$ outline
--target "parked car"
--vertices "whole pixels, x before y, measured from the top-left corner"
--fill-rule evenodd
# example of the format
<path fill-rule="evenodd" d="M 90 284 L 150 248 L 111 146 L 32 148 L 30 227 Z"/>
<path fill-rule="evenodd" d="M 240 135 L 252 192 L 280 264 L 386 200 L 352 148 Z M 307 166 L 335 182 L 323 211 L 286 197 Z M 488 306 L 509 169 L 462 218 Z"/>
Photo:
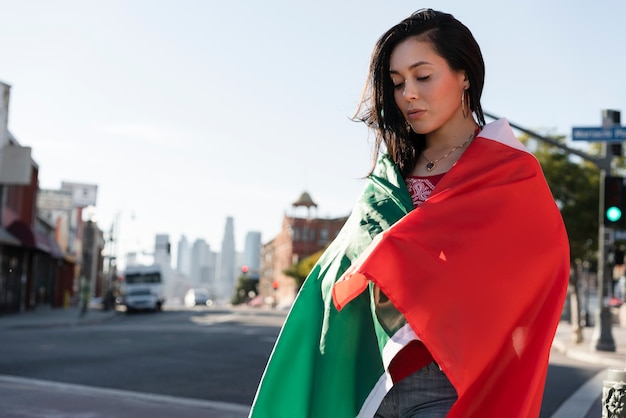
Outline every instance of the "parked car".
<path fill-rule="evenodd" d="M 207 290 L 200 288 L 192 288 L 187 291 L 184 298 L 184 305 L 188 307 L 201 306 L 212 306 L 213 302 L 210 298 Z"/>

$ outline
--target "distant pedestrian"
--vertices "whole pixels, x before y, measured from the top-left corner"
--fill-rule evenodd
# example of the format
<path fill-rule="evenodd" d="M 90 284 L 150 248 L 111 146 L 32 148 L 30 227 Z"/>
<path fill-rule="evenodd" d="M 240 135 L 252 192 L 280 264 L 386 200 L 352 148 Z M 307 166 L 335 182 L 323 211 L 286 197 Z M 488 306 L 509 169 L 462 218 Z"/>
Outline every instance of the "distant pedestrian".
<path fill-rule="evenodd" d="M 302 287 L 279 336 L 262 379 L 251 410 L 252 418 L 341 418 L 370 417 L 528 418 L 539 416 L 551 345 L 557 328 L 569 280 L 569 246 L 563 221 L 537 159 L 518 141 L 505 118 L 486 125 L 480 101 L 486 72 L 480 49 L 469 29 L 451 15 L 427 9 L 418 11 L 387 31 L 377 42 L 372 55 L 367 86 L 356 119 L 365 123 L 374 132 L 374 163 L 363 193 L 341 232 L 319 260 Z"/>
<path fill-rule="evenodd" d="M 81 317 L 85 315 L 88 309 L 89 303 L 90 303 L 91 291 L 89 280 L 82 275 L 79 282 L 80 314 Z"/>

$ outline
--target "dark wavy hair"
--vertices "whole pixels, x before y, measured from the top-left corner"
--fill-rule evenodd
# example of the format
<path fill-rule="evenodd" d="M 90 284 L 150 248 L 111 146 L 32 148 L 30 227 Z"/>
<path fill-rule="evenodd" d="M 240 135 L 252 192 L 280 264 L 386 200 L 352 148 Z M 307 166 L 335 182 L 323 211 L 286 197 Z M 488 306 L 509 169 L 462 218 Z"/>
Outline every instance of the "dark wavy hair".
<path fill-rule="evenodd" d="M 372 53 L 368 79 L 354 119 L 364 123 L 374 130 L 376 136 L 373 153 L 373 169 L 384 142 L 388 154 L 405 177 L 410 174 L 425 146 L 424 135 L 413 132 L 395 103 L 393 85 L 389 71 L 391 54 L 396 46 L 408 38 L 414 36 L 431 43 L 435 51 L 444 58 L 453 71 L 465 71 L 469 82 L 469 101 L 471 111 L 475 114 L 480 126 L 486 124 L 480 101 L 484 84 L 485 68 L 481 51 L 479 46 L 469 29 L 450 14 L 428 9 L 421 9 L 391 28 L 379 38 Z"/>

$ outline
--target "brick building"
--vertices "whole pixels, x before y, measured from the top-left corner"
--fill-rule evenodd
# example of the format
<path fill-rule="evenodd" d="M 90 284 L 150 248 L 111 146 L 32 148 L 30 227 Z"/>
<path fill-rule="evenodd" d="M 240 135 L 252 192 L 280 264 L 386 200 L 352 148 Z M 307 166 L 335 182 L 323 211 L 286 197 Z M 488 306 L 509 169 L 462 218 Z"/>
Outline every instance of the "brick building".
<path fill-rule="evenodd" d="M 336 236 L 347 220 L 347 216 L 336 218 L 321 218 L 314 216 L 317 205 L 308 193 L 304 192 L 292 205 L 292 213 L 284 216 L 281 232 L 273 239 L 261 247 L 261 268 L 259 284 L 259 294 L 267 300 L 273 300 L 273 304 L 278 307 L 286 307 L 291 305 L 298 291 L 294 279 L 284 274 L 283 271 L 303 259 L 325 248 Z"/>
<path fill-rule="evenodd" d="M 30 147 L 22 146 L 8 129 L 8 116 L 10 97 L 10 85 L 0 82 L 0 314 L 31 310 L 41 305 L 56 307 L 67 306 L 75 292 L 77 273 L 82 263 L 82 206 L 75 204 L 71 191 L 76 190 L 82 194 L 82 189 L 70 188 L 68 194 L 52 194 L 39 190 L 39 165 L 32 159 Z"/>

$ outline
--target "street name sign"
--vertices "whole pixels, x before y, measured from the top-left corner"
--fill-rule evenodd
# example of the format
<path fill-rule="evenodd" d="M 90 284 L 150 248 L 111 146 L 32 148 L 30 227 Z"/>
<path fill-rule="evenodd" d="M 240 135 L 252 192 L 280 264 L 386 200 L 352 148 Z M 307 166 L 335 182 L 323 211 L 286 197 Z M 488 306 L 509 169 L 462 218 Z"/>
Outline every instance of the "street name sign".
<path fill-rule="evenodd" d="M 626 127 L 618 126 L 612 127 L 572 127 L 572 139 L 580 141 L 595 141 L 618 142 L 622 142 L 626 141 Z"/>

